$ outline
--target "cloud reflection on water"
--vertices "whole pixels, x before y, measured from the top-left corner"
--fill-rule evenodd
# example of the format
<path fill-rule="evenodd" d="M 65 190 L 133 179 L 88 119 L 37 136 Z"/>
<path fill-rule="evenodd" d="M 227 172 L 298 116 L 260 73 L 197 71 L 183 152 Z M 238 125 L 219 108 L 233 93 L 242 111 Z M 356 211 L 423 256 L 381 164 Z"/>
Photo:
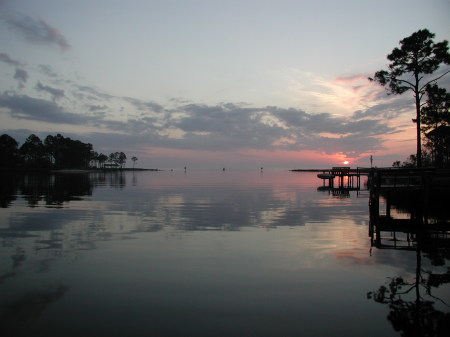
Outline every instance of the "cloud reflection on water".
<path fill-rule="evenodd" d="M 110 303 L 112 294 L 118 304 L 127 306 L 140 318 L 139 307 L 145 306 L 149 314 L 167 320 L 177 314 L 180 321 L 193 324 L 185 314 L 189 311 L 192 320 L 200 319 L 193 306 L 204 312 L 205 306 L 212 310 L 208 318 L 219 317 L 223 310 L 239 314 L 261 315 L 274 322 L 287 306 L 295 307 L 298 312 L 307 314 L 306 307 L 318 313 L 322 310 L 331 314 L 334 309 L 317 304 L 317 290 L 326 287 L 330 293 L 322 299 L 328 302 L 337 296 L 328 283 L 328 276 L 336 277 L 353 268 L 347 264 L 335 264 L 338 259 L 368 243 L 366 227 L 367 221 L 367 199 L 353 197 L 342 199 L 316 191 L 318 181 L 314 175 L 285 172 L 213 172 L 136 172 L 106 174 L 100 173 L 26 179 L 20 178 L 12 193 L 17 198 L 1 211 L 0 239 L 2 292 L 9 293 L 7 302 L 1 303 L 3 315 L 10 315 L 10 308 L 24 302 L 24 293 L 35 294 L 35 298 L 52 298 L 47 304 L 65 311 L 78 310 L 81 305 L 92 315 L 85 324 L 95 331 L 102 314 L 89 309 L 90 305 L 98 306 L 113 316 L 127 313 L 114 305 L 107 308 L 102 303 Z M 286 321 L 293 326 L 274 324 L 272 329 L 294 329 L 297 320 L 292 317 Z M 40 320 L 39 316 L 48 306 L 37 306 L 36 315 L 28 315 L 28 320 Z M 139 299 L 135 307 L 128 302 L 129 298 Z M 284 294 L 287 284 L 290 288 L 291 296 Z M 236 324 L 246 326 L 245 320 L 236 320 Z M 33 196 L 31 200 L 22 195 L 21 191 Z M 280 313 L 268 314 L 278 307 Z M 242 300 L 233 300 L 237 292 Z M 95 294 L 97 300 L 88 299 Z"/>
<path fill-rule="evenodd" d="M 95 241 L 113 240 L 128 238 L 136 233 L 163 231 L 238 230 L 248 227 L 268 228 L 305 226 L 309 224 L 341 221 L 367 225 L 367 217 L 364 200 L 340 200 L 318 193 L 312 188 L 316 183 L 314 176 L 295 173 L 274 174 L 269 172 L 264 174 L 252 172 L 211 172 L 183 173 L 177 172 L 153 172 L 70 174 L 4 176 L 4 181 L 15 182 L 3 191 L 2 200 L 10 200 L 1 215 L 3 224 L 0 228 L 0 238 L 10 246 L 17 246 L 22 239 L 29 238 L 35 252 L 50 251 L 63 255 L 72 252 L 95 248 Z"/>

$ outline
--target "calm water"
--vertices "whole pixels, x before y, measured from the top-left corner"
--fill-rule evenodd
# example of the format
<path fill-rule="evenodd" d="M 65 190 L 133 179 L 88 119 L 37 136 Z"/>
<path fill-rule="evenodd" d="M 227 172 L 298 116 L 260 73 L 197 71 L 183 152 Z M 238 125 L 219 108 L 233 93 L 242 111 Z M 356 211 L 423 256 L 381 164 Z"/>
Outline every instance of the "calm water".
<path fill-rule="evenodd" d="M 351 191 L 350 196 L 338 196 L 316 188 L 322 184 L 314 173 L 228 171 L 164 172 L 144 172 L 73 174 L 38 176 L 3 176 L 1 183 L 0 236 L 0 325 L 6 336 L 352 336 L 399 336 L 393 327 L 390 307 L 367 298 L 367 293 L 375 291 L 398 275 L 411 282 L 416 278 L 417 254 L 412 251 L 371 249 L 368 233 L 368 193 Z M 448 313 L 450 296 L 448 283 L 432 289 L 432 297 L 422 294 L 440 314 Z M 445 265 L 435 266 L 422 254 L 421 266 L 425 277 L 428 271 L 445 272 Z M 404 294 L 405 307 L 414 302 L 416 293 Z"/>

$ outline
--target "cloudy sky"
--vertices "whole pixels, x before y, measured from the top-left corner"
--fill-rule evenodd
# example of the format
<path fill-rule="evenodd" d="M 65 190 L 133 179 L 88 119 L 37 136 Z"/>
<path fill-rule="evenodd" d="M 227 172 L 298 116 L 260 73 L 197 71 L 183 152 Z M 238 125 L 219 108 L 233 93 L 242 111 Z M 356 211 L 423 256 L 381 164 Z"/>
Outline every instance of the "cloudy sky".
<path fill-rule="evenodd" d="M 402 160 L 415 151 L 414 107 L 411 93 L 389 97 L 383 88 L 368 81 L 367 77 L 386 66 L 386 57 L 400 40 L 423 27 L 436 34 L 435 41 L 450 40 L 450 0 L 382 0 L 375 1 L 293 0 L 76 0 L 0 0 L 0 134 L 7 133 L 22 143 L 31 132 L 41 137 L 56 133 L 93 144 L 95 150 L 107 154 L 122 150 L 129 157 L 138 156 L 138 166 L 165 169 L 187 166 L 191 168 L 307 168 L 337 166 L 347 159 L 352 166 L 369 166 L 371 154 L 376 166 L 390 166 L 394 160 Z M 450 90 L 450 79 L 446 78 L 440 84 Z"/>

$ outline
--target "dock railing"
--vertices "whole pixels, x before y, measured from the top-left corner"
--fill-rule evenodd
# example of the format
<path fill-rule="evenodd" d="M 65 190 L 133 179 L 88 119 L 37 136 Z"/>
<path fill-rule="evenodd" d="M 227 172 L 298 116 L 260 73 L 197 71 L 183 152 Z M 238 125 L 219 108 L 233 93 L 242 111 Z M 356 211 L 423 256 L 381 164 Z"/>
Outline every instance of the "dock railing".
<path fill-rule="evenodd" d="M 435 169 L 396 168 L 388 168 L 386 169 L 374 169 L 371 173 L 371 181 L 373 188 L 382 189 L 397 189 L 402 188 L 411 189 L 411 188 L 418 189 L 424 188 L 431 182 Z"/>
<path fill-rule="evenodd" d="M 332 174 L 337 175 L 346 175 L 350 173 L 350 167 L 332 167 L 331 172 Z"/>

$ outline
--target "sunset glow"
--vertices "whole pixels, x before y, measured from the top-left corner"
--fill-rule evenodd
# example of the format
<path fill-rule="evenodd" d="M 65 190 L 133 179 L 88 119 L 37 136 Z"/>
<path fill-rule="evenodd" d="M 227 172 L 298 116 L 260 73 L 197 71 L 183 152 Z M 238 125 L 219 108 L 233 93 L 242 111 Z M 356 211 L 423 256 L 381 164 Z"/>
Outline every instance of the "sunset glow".
<path fill-rule="evenodd" d="M 44 140 L 47 135 L 61 134 L 91 144 L 96 152 L 106 154 L 122 150 L 129 158 L 136 156 L 139 167 L 153 168 L 216 167 L 317 168 L 343 165 L 368 166 L 372 155 L 376 166 L 390 166 L 396 160 L 402 161 L 415 151 L 415 127 L 411 120 L 414 115 L 413 97 L 407 94 L 387 96 L 385 89 L 367 79 L 385 65 L 387 55 L 405 35 L 426 27 L 435 33 L 437 40 L 449 39 L 448 9 L 443 3 L 434 5 L 433 12 L 425 2 L 400 0 L 398 5 L 407 21 L 399 25 L 398 11 L 384 11 L 392 5 L 386 0 L 375 1 L 369 7 L 329 1 L 326 7 L 315 1 L 266 2 L 229 0 L 225 2 L 193 1 L 160 2 L 133 0 L 114 6 L 107 1 L 73 1 L 0 1 L 0 40 L 5 41 L 0 52 L 0 134 L 8 134 L 21 145 L 31 133 Z M 365 18 L 377 12 L 384 12 L 386 24 L 375 30 L 354 18 Z M 315 34 L 298 34 L 312 27 Z M 230 31 L 230 16 L 234 23 Z M 130 158 L 125 166 L 132 165 Z M 270 18 L 271 25 L 264 24 Z"/>

